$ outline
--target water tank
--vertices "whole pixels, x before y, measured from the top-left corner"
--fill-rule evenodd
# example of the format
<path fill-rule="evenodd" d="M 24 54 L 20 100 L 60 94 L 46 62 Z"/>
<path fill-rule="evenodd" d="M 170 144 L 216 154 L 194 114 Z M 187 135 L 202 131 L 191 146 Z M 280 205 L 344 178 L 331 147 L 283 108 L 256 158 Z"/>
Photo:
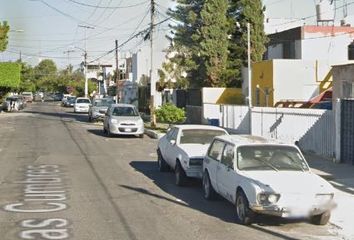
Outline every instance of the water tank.
<path fill-rule="evenodd" d="M 316 10 L 317 22 L 329 22 L 334 21 L 335 13 L 334 5 L 329 2 L 331 1 L 326 0 L 322 0 L 324 1 L 320 1 L 317 5 L 316 3 Z"/>

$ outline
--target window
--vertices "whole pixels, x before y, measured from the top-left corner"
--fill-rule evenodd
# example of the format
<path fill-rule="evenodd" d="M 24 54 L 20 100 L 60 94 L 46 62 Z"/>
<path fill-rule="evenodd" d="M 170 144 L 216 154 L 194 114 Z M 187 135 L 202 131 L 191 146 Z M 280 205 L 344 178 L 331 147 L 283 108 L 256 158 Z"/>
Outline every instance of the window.
<path fill-rule="evenodd" d="M 172 133 L 170 141 L 171 140 L 172 140 L 176 141 L 178 133 L 178 129 L 176 128 L 174 132 Z"/>
<path fill-rule="evenodd" d="M 231 145 L 227 144 L 224 149 L 221 161 L 221 163 L 232 169 L 234 169 L 233 164 L 234 156 L 234 147 Z"/>
<path fill-rule="evenodd" d="M 209 150 L 208 155 L 209 157 L 214 159 L 215 160 L 220 161 L 221 159 L 223 149 L 225 144 L 221 141 L 219 140 L 215 140 L 212 144 Z"/>
<path fill-rule="evenodd" d="M 168 140 L 172 140 L 171 139 L 173 132 L 177 129 L 174 128 L 170 128 L 172 129 L 169 129 L 166 135 L 166 137 Z"/>
<path fill-rule="evenodd" d="M 217 136 L 223 135 L 227 134 L 225 132 L 220 130 L 200 129 L 185 129 L 181 131 L 181 136 L 180 143 L 183 144 L 194 144 L 192 143 L 201 144 L 210 144 L 214 137 Z"/>
<path fill-rule="evenodd" d="M 113 116 L 123 116 L 127 117 L 132 116 L 139 116 L 139 114 L 135 108 L 131 107 L 115 107 L 112 113 Z"/>
<path fill-rule="evenodd" d="M 89 99 L 77 99 L 77 101 L 75 102 L 80 103 L 88 103 L 89 105 L 90 101 Z"/>

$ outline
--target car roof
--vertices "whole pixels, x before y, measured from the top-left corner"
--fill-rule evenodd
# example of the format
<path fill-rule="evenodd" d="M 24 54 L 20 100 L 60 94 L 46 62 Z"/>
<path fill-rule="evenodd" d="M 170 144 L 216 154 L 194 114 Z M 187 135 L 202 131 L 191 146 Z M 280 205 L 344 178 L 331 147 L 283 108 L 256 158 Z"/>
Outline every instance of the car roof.
<path fill-rule="evenodd" d="M 135 109 L 136 106 L 132 104 L 127 104 L 120 103 L 116 104 L 112 104 L 111 107 L 134 107 Z"/>
<path fill-rule="evenodd" d="M 295 145 L 293 144 L 288 144 L 280 141 L 276 139 L 265 138 L 260 136 L 250 135 L 225 135 L 221 136 L 215 137 L 221 140 L 226 141 L 232 143 L 236 145 L 254 145 L 258 144 L 265 145 L 267 144 L 272 145 Z"/>
<path fill-rule="evenodd" d="M 75 99 L 86 99 L 91 100 L 89 98 L 83 97 L 79 97 Z"/>
<path fill-rule="evenodd" d="M 226 131 L 226 130 L 220 127 L 209 125 L 193 124 L 182 124 L 180 125 L 173 125 L 173 127 L 176 127 L 182 129 L 182 130 L 187 129 L 201 129 L 218 130 L 222 130 Z"/>

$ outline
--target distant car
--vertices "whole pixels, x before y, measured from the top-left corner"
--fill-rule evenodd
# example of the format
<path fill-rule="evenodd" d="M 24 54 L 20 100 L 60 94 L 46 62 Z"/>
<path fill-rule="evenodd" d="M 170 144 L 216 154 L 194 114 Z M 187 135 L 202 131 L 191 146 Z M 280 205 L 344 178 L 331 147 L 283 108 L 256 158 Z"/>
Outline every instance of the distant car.
<path fill-rule="evenodd" d="M 216 136 L 209 148 L 203 164 L 203 190 L 205 199 L 211 199 L 217 193 L 235 205 L 237 219 L 242 224 L 251 224 L 257 214 L 263 214 L 289 218 L 301 218 L 308 217 L 313 224 L 324 225 L 329 221 L 331 211 L 334 205 L 334 188 L 326 181 L 312 172 L 300 150 L 294 144 L 285 144 L 277 141 L 249 135 Z"/>
<path fill-rule="evenodd" d="M 53 96 L 53 101 L 61 101 L 63 97 L 63 94 L 61 93 L 54 93 Z"/>
<path fill-rule="evenodd" d="M 228 135 L 228 132 L 222 128 L 214 126 L 204 125 L 175 125 L 169 129 L 166 135 L 159 140 L 157 149 L 158 161 L 158 167 L 160 171 L 165 171 L 169 168 L 175 170 L 175 179 L 176 185 L 182 186 L 186 183 L 187 177 L 200 178 L 201 180 L 203 172 L 202 167 L 204 157 L 211 142 L 215 136 Z"/>
<path fill-rule="evenodd" d="M 14 111 L 18 111 L 24 109 L 25 105 L 25 103 L 22 97 L 22 96 L 17 95 L 13 95 L 8 97 L 7 97 L 3 103 L 2 108 L 5 111 L 9 111 L 7 112 Z"/>
<path fill-rule="evenodd" d="M 75 103 L 76 99 L 76 98 L 75 96 L 71 96 L 66 98 L 68 99 L 65 101 L 64 100 L 63 106 L 66 107 L 73 107 Z"/>
<path fill-rule="evenodd" d="M 89 98 L 79 97 L 77 98 L 76 98 L 74 106 L 74 113 L 87 113 L 89 112 L 89 108 L 91 104 L 91 102 Z"/>
<path fill-rule="evenodd" d="M 104 118 L 103 131 L 109 136 L 114 134 L 119 135 L 137 135 L 141 138 L 145 137 L 144 136 L 144 124 L 142 119 L 138 111 L 134 105 L 128 104 L 112 104 L 108 109 L 106 113 Z"/>
<path fill-rule="evenodd" d="M 103 120 L 106 112 L 107 112 L 108 107 L 110 107 L 114 102 L 112 98 L 104 98 L 100 99 L 95 99 L 89 109 L 88 118 L 90 122 L 92 121 L 99 120 Z"/>
<path fill-rule="evenodd" d="M 30 103 L 34 100 L 33 93 L 31 92 L 22 92 L 22 94 L 21 94 L 25 99 L 26 102 L 30 102 Z"/>

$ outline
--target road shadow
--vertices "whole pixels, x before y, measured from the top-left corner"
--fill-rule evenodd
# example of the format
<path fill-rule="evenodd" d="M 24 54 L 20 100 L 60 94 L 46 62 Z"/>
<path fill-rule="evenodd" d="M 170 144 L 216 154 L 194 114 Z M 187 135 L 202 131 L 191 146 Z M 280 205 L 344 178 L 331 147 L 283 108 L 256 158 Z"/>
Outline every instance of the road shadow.
<path fill-rule="evenodd" d="M 58 119 L 58 121 L 63 121 L 61 120 L 68 121 L 73 121 L 87 123 L 89 122 L 87 112 L 86 114 L 82 113 L 78 113 L 68 112 L 71 110 L 72 112 L 72 109 L 65 109 L 65 112 L 44 112 L 40 111 L 28 110 L 24 109 L 23 112 L 35 114 L 44 116 L 53 117 Z"/>
<path fill-rule="evenodd" d="M 173 172 L 166 172 L 162 173 L 158 171 L 156 161 L 133 161 L 129 163 L 135 170 L 143 174 L 151 180 L 159 188 L 166 193 L 168 193 L 171 197 L 154 193 L 146 189 L 134 186 L 120 185 L 120 187 L 144 194 L 176 204 L 196 210 L 217 218 L 225 222 L 238 224 L 236 222 L 235 208 L 232 204 L 220 197 L 212 201 L 205 200 L 203 197 L 202 185 L 201 180 L 191 179 L 185 187 L 179 187 L 175 185 Z M 263 229 L 263 227 L 272 226 L 280 226 L 307 221 L 302 219 L 285 219 L 278 217 L 267 216 L 259 215 L 256 219 L 254 224 L 251 227 L 260 231 L 266 232 L 284 239 L 294 240 L 297 238 L 293 238 L 274 232 L 269 229 Z"/>
<path fill-rule="evenodd" d="M 103 131 L 103 126 L 99 126 L 101 127 L 98 129 L 87 129 L 88 132 L 94 135 L 104 137 L 113 139 L 117 138 L 122 139 L 139 139 L 138 135 L 111 135 L 109 138 Z"/>

